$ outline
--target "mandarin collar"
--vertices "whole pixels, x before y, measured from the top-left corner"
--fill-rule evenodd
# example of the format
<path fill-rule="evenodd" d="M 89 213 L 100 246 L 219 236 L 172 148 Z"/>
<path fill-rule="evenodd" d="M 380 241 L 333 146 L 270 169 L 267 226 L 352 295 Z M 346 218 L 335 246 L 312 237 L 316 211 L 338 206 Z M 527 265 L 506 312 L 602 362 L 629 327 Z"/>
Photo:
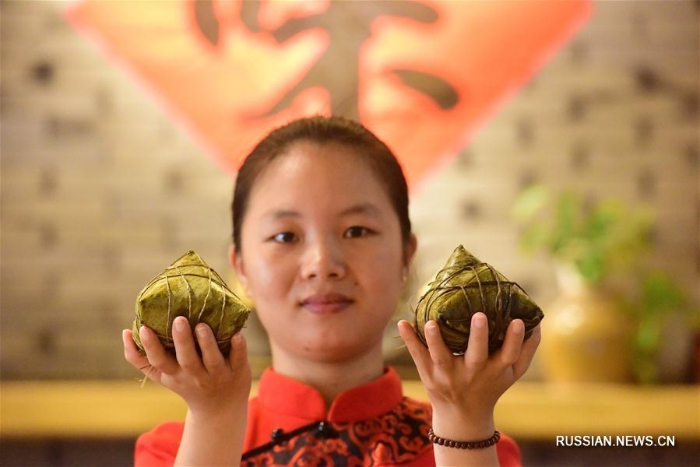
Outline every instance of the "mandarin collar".
<path fill-rule="evenodd" d="M 402 402 L 403 395 L 400 377 L 394 368 L 388 366 L 382 375 L 373 381 L 345 391 L 338 395 L 330 407 L 326 407 L 325 401 L 319 392 L 311 386 L 276 372 L 271 368 L 266 369 L 261 376 L 258 385 L 258 400 L 267 410 L 312 421 L 319 420 L 326 420 L 330 422 L 350 422 L 371 419 L 391 410 Z"/>

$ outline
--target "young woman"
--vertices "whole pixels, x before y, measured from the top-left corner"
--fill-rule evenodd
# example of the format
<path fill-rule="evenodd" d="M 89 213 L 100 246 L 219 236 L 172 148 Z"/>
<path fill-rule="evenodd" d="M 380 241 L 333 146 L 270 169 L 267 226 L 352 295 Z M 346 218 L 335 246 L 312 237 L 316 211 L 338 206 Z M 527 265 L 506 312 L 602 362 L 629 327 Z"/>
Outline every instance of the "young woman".
<path fill-rule="evenodd" d="M 229 356 L 220 354 L 210 328 L 200 324 L 192 332 L 185 318 L 175 319 L 173 332 L 177 358 L 165 352 L 154 333 L 144 327 L 140 335 L 147 355 L 139 354 L 128 329 L 122 333 L 126 359 L 149 378 L 179 394 L 189 406 L 185 422 L 168 422 L 141 436 L 136 445 L 136 465 L 417 465 L 518 465 L 521 459 L 516 443 L 496 431 L 493 415 L 498 398 L 525 372 L 539 343 L 539 328 L 524 342 L 524 324 L 518 319 L 511 323 L 502 349 L 489 357 L 487 349 L 488 323 L 483 313 L 474 314 L 468 350 L 464 356 L 453 356 L 443 342 L 435 322 L 426 325 L 427 349 L 406 320 L 399 323 L 399 332 L 415 362 L 431 403 L 404 398 L 397 373 L 383 363 L 382 334 L 398 303 L 417 244 L 408 217 L 408 191 L 400 166 L 388 147 L 358 123 L 334 117 L 312 117 L 294 121 L 273 131 L 253 149 L 238 173 L 233 202 L 233 244 L 229 257 L 270 338 L 273 365 L 260 376 L 258 395 L 250 400 L 251 375 L 243 336 L 234 335 Z M 195 337 L 201 348 L 201 358 L 195 349 Z"/>

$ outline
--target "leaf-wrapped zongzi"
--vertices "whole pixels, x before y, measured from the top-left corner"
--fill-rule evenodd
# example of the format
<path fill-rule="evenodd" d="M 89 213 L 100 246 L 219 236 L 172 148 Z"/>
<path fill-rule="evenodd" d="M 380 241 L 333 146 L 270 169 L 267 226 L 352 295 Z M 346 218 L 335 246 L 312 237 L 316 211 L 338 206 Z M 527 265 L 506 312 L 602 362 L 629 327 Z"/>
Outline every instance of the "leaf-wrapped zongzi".
<path fill-rule="evenodd" d="M 250 311 L 228 287 L 218 274 L 194 251 L 189 251 L 147 284 L 139 294 L 136 301 L 136 316 L 132 327 L 134 341 L 143 352 L 139 331 L 142 325 L 149 327 L 157 334 L 164 347 L 171 352 L 175 351 L 172 336 L 172 321 L 179 316 L 186 316 L 192 328 L 200 321 L 210 326 L 216 338 L 220 350 L 224 353 L 228 352 L 231 337 L 244 326 Z"/>
<path fill-rule="evenodd" d="M 421 340 L 425 343 L 424 326 L 431 319 L 437 322 L 446 345 L 455 354 L 465 354 L 470 332 L 471 317 L 478 312 L 482 312 L 487 316 L 489 324 L 489 336 L 488 343 L 489 353 L 493 353 L 502 346 L 508 326 L 512 320 L 518 318 L 524 321 L 525 329 L 525 339 L 529 338 L 533 330 L 543 318 L 543 312 L 517 283 L 510 281 L 490 265 L 481 262 L 460 245 L 454 251 L 445 265 L 438 273 L 418 302 L 415 314 L 415 327 Z"/>

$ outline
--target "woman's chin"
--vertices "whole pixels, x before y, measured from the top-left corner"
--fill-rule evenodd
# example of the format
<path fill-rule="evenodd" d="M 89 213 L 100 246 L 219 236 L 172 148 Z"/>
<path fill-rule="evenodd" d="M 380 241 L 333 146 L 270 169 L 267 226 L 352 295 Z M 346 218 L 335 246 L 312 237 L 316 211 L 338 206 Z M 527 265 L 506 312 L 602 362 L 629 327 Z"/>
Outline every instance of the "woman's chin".
<path fill-rule="evenodd" d="M 345 363 L 360 359 L 367 355 L 371 345 L 354 342 L 347 343 L 343 342 L 325 342 L 310 343 L 302 347 L 302 356 L 310 361 L 314 361 L 320 363 Z M 376 346 L 381 349 L 381 342 Z"/>

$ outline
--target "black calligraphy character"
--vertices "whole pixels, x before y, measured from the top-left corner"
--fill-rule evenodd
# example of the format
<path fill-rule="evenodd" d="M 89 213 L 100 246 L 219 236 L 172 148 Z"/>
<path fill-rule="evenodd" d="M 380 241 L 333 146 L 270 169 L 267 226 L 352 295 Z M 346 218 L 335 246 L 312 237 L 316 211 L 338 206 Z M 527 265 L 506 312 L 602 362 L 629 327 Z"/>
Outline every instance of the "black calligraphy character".
<path fill-rule="evenodd" d="M 296 96 L 308 89 L 319 86 L 326 88 L 329 92 L 331 100 L 330 106 L 333 114 L 359 119 L 360 51 L 366 40 L 371 36 L 373 19 L 385 16 L 402 17 L 428 24 L 436 22 L 439 18 L 438 13 L 432 8 L 418 1 L 396 0 L 392 1 L 331 1 L 324 12 L 304 17 L 289 19 L 277 29 L 268 32 L 281 44 L 302 32 L 315 28 L 323 28 L 329 36 L 329 46 L 301 80 L 292 86 L 281 99 L 260 117 L 273 115 L 288 107 Z M 448 110 L 457 105 L 459 97 L 454 87 L 438 76 L 418 70 L 404 69 L 394 69 L 390 72 L 399 77 L 406 86 L 417 90 L 431 98 L 441 109 Z M 219 28 L 214 14 L 212 0 L 195 0 L 195 18 L 203 36 L 215 46 L 219 40 Z M 243 0 L 241 8 L 241 20 L 252 33 L 261 31 L 257 21 L 259 1 Z"/>
<path fill-rule="evenodd" d="M 326 10 L 318 14 L 306 17 L 291 19 L 271 33 L 278 42 L 284 42 L 300 32 L 321 26 L 330 35 L 328 48 L 306 75 L 277 103 L 264 116 L 275 114 L 290 105 L 292 100 L 301 92 L 312 87 L 324 86 L 330 93 L 332 114 L 359 119 L 358 100 L 359 102 L 360 50 L 364 43 L 371 35 L 372 20 L 384 15 L 409 18 L 424 23 L 432 23 L 438 20 L 438 14 L 433 8 L 419 2 L 398 0 L 394 1 L 332 1 Z M 450 84 L 438 77 L 418 70 L 396 69 L 392 71 L 408 86 L 428 95 L 443 109 L 453 108 L 459 100 L 456 91 Z"/>

